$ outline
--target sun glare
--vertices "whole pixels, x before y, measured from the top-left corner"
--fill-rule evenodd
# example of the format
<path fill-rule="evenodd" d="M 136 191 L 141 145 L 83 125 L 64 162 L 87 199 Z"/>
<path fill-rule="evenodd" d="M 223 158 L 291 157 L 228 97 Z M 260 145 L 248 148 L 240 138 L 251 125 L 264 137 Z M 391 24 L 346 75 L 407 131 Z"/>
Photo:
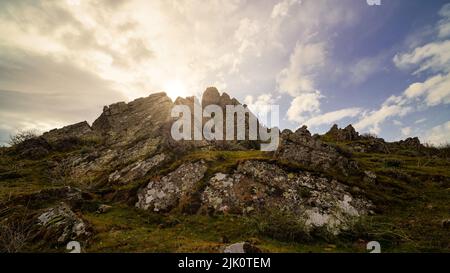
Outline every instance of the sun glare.
<path fill-rule="evenodd" d="M 173 81 L 166 83 L 164 87 L 164 90 L 169 97 L 173 100 L 174 100 L 178 97 L 183 97 L 187 95 L 187 92 L 185 87 L 181 82 L 177 81 Z"/>

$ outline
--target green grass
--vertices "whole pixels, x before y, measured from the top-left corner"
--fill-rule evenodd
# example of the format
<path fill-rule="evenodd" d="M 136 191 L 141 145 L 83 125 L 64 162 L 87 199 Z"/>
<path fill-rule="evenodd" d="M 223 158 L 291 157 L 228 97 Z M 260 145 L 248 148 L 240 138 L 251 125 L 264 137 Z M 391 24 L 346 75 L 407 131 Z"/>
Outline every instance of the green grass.
<path fill-rule="evenodd" d="M 441 157 L 417 156 L 412 157 L 404 154 L 353 153 L 351 158 L 357 161 L 362 170 L 370 170 L 378 176 L 375 182 L 365 181 L 358 173 L 346 177 L 335 174 L 322 174 L 334 177 L 348 185 L 351 192 L 365 195 L 377 205 L 376 215 L 365 218 L 351 231 L 331 240 L 319 237 L 307 240 L 290 240 L 285 232 L 296 234 L 295 225 L 282 228 L 274 226 L 258 226 L 252 219 L 239 216 L 228 215 L 210 216 L 196 214 L 195 211 L 186 211 L 183 207 L 189 206 L 194 200 L 181 200 L 181 207 L 169 215 L 159 215 L 139 210 L 122 202 L 114 202 L 100 193 L 81 210 L 83 217 L 91 223 L 95 233 L 93 237 L 86 245 L 86 252 L 219 252 L 224 245 L 221 240 L 221 236 L 226 236 L 230 242 L 252 241 L 265 252 L 366 252 L 364 242 L 374 240 L 382 242 L 382 252 L 427 252 L 450 251 L 450 231 L 442 227 L 442 220 L 450 218 L 450 186 L 450 171 L 448 159 Z M 62 159 L 72 154 L 84 154 L 88 148 L 83 148 L 67 152 L 53 152 L 39 160 L 26 160 L 4 154 L 0 156 L 0 203 L 15 197 L 32 194 L 40 190 L 69 184 L 80 187 L 82 182 L 67 180 L 55 180 L 49 172 L 50 168 L 49 162 Z M 173 155 L 171 163 L 157 172 L 148 175 L 127 185 L 104 185 L 99 189 L 125 196 L 146 184 L 151 177 L 169 173 L 188 161 L 204 160 L 208 167 L 205 177 L 198 185 L 198 190 L 202 190 L 207 180 L 215 173 L 233 171 L 240 162 L 247 160 L 261 160 L 276 163 L 290 172 L 304 170 L 319 173 L 315 170 L 289 162 L 276 161 L 271 153 L 256 151 L 197 151 L 182 155 Z M 106 214 L 94 213 L 96 205 L 110 201 L 114 208 Z M 66 251 L 62 249 L 48 249 L 44 251 Z M 337 143 L 341 149 L 346 149 L 345 144 Z M 31 246 L 30 251 L 42 251 Z M 110 170 L 106 170 L 103 176 L 108 175 Z M 260 224 L 264 224 L 264 219 L 260 219 Z M 87 210 L 89 203 L 93 207 Z"/>
<path fill-rule="evenodd" d="M 223 215 L 212 217 L 201 215 L 157 215 L 124 206 L 116 206 L 113 210 L 105 214 L 88 213 L 84 216 L 93 226 L 96 234 L 87 247 L 86 252 L 220 252 L 226 244 L 222 242 L 222 237 L 226 236 L 230 242 L 250 241 L 255 244 L 265 252 L 343 252 L 354 251 L 361 252 L 365 251 L 362 246 L 344 245 L 334 245 L 326 242 L 308 243 L 310 244 L 278 241 L 271 238 L 257 235 L 254 228 L 250 227 L 246 218 L 230 215 Z"/>

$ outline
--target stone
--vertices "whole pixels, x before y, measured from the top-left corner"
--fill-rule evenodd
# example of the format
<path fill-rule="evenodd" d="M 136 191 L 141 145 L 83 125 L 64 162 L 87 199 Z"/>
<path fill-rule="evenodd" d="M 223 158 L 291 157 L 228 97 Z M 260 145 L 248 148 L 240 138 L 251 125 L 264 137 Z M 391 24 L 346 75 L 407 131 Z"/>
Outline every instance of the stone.
<path fill-rule="evenodd" d="M 364 176 L 364 181 L 366 181 L 372 183 L 376 181 L 377 177 L 377 176 L 374 172 L 370 171 L 364 171 L 365 177 Z"/>
<path fill-rule="evenodd" d="M 101 204 L 98 208 L 96 212 L 99 214 L 101 214 L 106 213 L 112 209 L 112 206 L 104 204 Z"/>
<path fill-rule="evenodd" d="M 161 178 L 153 178 L 144 189 L 142 189 L 138 195 L 138 202 L 136 203 L 136 207 L 146 210 L 152 210 L 156 212 L 161 212 L 168 211 L 175 207 L 180 199 L 188 196 L 193 193 L 198 183 L 204 176 L 207 169 L 206 163 L 202 160 L 197 162 L 190 162 L 183 164 L 174 171 Z"/>
<path fill-rule="evenodd" d="M 90 125 L 85 121 L 81 122 L 66 126 L 59 129 L 55 129 L 51 130 L 50 131 L 43 134 L 42 137 L 46 139 L 48 141 L 52 141 L 52 142 L 63 139 L 68 138 L 79 138 L 81 139 L 91 137 L 95 135 L 95 134 Z"/>
<path fill-rule="evenodd" d="M 219 213 L 235 213 L 244 215 L 258 213 L 275 209 L 285 211 L 298 217 L 297 220 L 305 223 L 307 228 L 324 227 L 332 233 L 337 234 L 349 227 L 353 221 L 362 215 L 367 215 L 372 206 L 370 201 L 352 195 L 349 188 L 335 180 L 323 177 L 307 172 L 286 172 L 277 165 L 253 160 L 248 160 L 239 164 L 236 171 L 230 174 L 217 173 L 210 178 L 201 198 L 204 210 Z"/>
<path fill-rule="evenodd" d="M 262 251 L 257 247 L 247 242 L 238 242 L 240 243 L 236 243 L 226 246 L 223 252 L 224 253 L 261 253 Z"/>
<path fill-rule="evenodd" d="M 38 226 L 40 226 L 40 234 L 43 236 L 44 240 L 53 241 L 60 244 L 65 243 L 70 240 L 76 240 L 81 238 L 85 238 L 92 233 L 88 231 L 88 227 L 86 222 L 75 214 L 66 203 L 62 202 L 60 204 L 54 207 L 47 209 L 37 217 Z"/>
<path fill-rule="evenodd" d="M 124 184 L 129 183 L 144 176 L 151 170 L 159 166 L 167 157 L 164 153 L 161 153 L 144 160 L 139 160 L 135 163 L 131 164 L 120 170 L 117 170 L 109 175 L 108 181 L 112 183 L 119 183 Z"/>

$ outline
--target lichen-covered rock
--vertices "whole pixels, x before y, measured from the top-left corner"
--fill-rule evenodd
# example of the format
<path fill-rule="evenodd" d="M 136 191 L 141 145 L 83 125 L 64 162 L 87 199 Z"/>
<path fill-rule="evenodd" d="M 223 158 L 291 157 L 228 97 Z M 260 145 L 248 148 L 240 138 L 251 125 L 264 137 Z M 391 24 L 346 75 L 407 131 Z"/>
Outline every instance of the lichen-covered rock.
<path fill-rule="evenodd" d="M 238 242 L 240 243 L 235 243 L 227 246 L 225 247 L 223 253 L 261 253 L 262 251 L 257 247 L 247 242 Z"/>
<path fill-rule="evenodd" d="M 333 179 L 329 179 L 306 172 L 288 173 L 276 165 L 257 161 L 245 161 L 239 165 L 236 171 L 231 174 L 216 173 L 210 180 L 202 195 L 202 201 L 206 209 L 212 209 L 217 212 L 225 212 L 246 214 L 275 209 L 290 212 L 291 215 L 297 215 L 300 220 L 305 223 L 308 228 L 324 227 L 334 234 L 338 234 L 342 230 L 348 228 L 357 217 L 367 214 L 372 206 L 370 202 L 359 197 L 355 197 L 350 194 L 347 187 Z"/>
<path fill-rule="evenodd" d="M 47 241 L 52 241 L 56 243 L 64 243 L 70 240 L 74 240 L 87 237 L 91 234 L 88 230 L 88 226 L 86 222 L 75 214 L 66 203 L 63 202 L 56 206 L 48 209 L 38 216 L 37 223 L 40 228 L 39 234 Z"/>
<path fill-rule="evenodd" d="M 101 204 L 98 208 L 96 212 L 99 214 L 102 214 L 107 212 L 111 210 L 112 208 L 112 206 L 104 204 Z"/>
<path fill-rule="evenodd" d="M 146 173 L 158 166 L 165 160 L 167 156 L 163 153 L 154 156 L 148 159 L 143 160 L 139 160 L 135 163 L 131 164 L 120 170 L 111 173 L 108 179 L 109 182 L 120 183 L 127 183 L 131 182 L 136 179 L 143 177 Z"/>
<path fill-rule="evenodd" d="M 136 207 L 156 211 L 168 211 L 177 205 L 180 199 L 192 194 L 196 188 L 197 184 L 204 176 L 207 169 L 206 163 L 203 161 L 197 161 L 199 162 L 186 163 L 177 168 L 176 170 L 161 178 L 153 178 L 148 184 L 138 195 L 138 202 L 136 203 Z"/>
<path fill-rule="evenodd" d="M 342 154 L 338 152 L 335 148 L 321 141 L 317 138 L 312 137 L 306 126 L 303 126 L 294 133 L 289 130 L 284 130 L 281 135 L 281 139 L 280 144 L 276 152 L 275 156 L 279 159 L 291 162 L 315 169 L 327 172 L 328 171 L 338 171 L 345 175 L 346 175 L 353 169 L 357 168 L 356 163 L 350 160 Z"/>

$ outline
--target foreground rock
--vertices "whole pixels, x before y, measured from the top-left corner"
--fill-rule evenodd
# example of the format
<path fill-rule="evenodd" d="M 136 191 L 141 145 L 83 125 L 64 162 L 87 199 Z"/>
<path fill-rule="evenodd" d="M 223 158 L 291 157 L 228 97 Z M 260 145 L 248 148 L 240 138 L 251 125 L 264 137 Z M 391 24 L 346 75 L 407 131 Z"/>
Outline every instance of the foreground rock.
<path fill-rule="evenodd" d="M 65 243 L 71 240 L 75 240 L 87 238 L 91 234 L 88 230 L 88 227 L 86 222 L 75 214 L 66 203 L 61 203 L 58 205 L 48 209 L 37 218 L 39 228 L 40 226 L 39 236 L 48 242 Z"/>
<path fill-rule="evenodd" d="M 347 229 L 358 217 L 368 214 L 372 206 L 370 202 L 360 197 L 353 196 L 348 192 L 348 188 L 336 180 L 314 175 L 308 172 L 288 173 L 276 165 L 257 161 L 246 161 L 238 166 L 237 170 L 231 174 L 218 173 L 210 179 L 209 183 L 202 195 L 202 201 L 205 207 L 218 212 L 225 212 L 247 214 L 273 210 L 284 211 L 298 218 L 298 220 L 304 223 L 307 229 L 323 227 L 332 233 L 337 234 L 342 230 Z"/>
<path fill-rule="evenodd" d="M 307 172 L 300 172 L 290 173 L 274 164 L 250 159 L 239 164 L 236 170 L 231 173 L 216 173 L 206 181 L 206 186 L 200 194 L 200 210 L 210 213 L 230 213 L 246 215 L 274 210 L 287 212 L 305 225 L 308 230 L 318 227 L 322 227 L 335 234 L 350 227 L 357 218 L 370 212 L 372 204 L 363 198 L 351 195 L 348 187 L 334 180 Z M 139 192 L 136 207 L 157 212 L 166 212 L 176 207 L 182 199 L 195 194 L 200 190 L 198 186 L 204 177 L 207 169 L 206 165 L 202 160 L 194 163 L 185 163 L 174 171 L 161 178 L 153 178 L 146 187 Z"/>
<path fill-rule="evenodd" d="M 136 203 L 136 207 L 148 210 L 147 209 L 155 211 L 168 211 L 177 205 L 179 200 L 186 197 L 191 194 L 193 194 L 196 189 L 197 183 L 204 177 L 207 167 L 204 161 L 199 161 L 194 163 L 186 163 L 177 168 L 176 170 L 161 178 L 162 179 L 156 178 L 152 179 L 149 183 L 138 195 L 138 202 Z"/>

